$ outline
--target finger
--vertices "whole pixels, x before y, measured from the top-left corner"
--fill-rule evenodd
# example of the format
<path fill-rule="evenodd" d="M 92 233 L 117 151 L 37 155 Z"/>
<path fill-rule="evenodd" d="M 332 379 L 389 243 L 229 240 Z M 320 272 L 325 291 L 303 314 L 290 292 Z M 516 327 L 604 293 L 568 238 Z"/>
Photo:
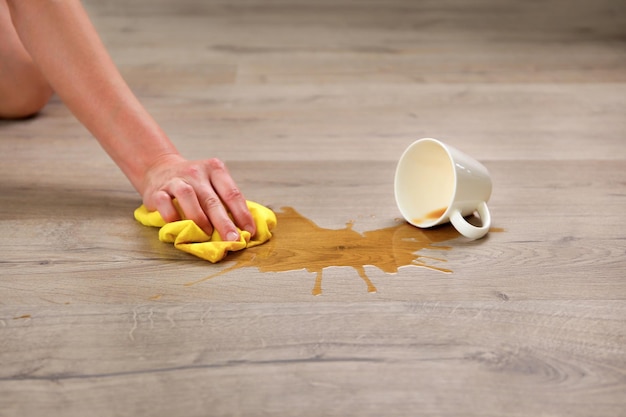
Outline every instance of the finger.
<path fill-rule="evenodd" d="M 235 225 L 229 216 L 226 209 L 218 196 L 208 183 L 199 189 L 202 193 L 200 199 L 200 203 L 208 217 L 220 236 L 223 240 L 232 241 L 239 240 L 239 233 Z"/>
<path fill-rule="evenodd" d="M 164 221 L 169 223 L 175 221 L 180 220 L 180 215 L 177 210 L 174 204 L 170 195 L 165 191 L 162 190 L 155 193 L 150 197 L 148 202 L 146 203 L 146 207 L 151 211 L 157 210 L 160 214 Z"/>
<path fill-rule="evenodd" d="M 224 205 L 228 208 L 236 224 L 242 229 L 248 231 L 253 236 L 256 232 L 256 226 L 253 218 L 247 206 L 246 200 L 242 193 L 230 175 L 225 165 L 220 160 L 212 159 L 207 162 L 210 170 L 210 180 L 213 187 L 219 196 Z"/>
<path fill-rule="evenodd" d="M 169 185 L 167 191 L 176 198 L 179 205 L 186 219 L 192 220 L 206 233 L 210 236 L 213 231 L 213 226 L 202 207 L 193 186 L 181 180 L 176 180 Z"/>

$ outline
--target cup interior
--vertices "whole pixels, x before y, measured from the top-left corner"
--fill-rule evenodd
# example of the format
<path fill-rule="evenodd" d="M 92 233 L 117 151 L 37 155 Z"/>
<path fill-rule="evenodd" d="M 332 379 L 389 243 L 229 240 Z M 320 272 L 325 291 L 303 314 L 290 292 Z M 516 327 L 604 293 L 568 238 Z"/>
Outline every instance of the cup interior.
<path fill-rule="evenodd" d="M 454 197 L 456 177 L 453 161 L 447 150 L 438 141 L 425 139 L 413 143 L 405 152 L 401 158 L 396 171 L 395 186 L 396 202 L 404 218 L 410 223 L 420 227 L 429 227 L 438 223 L 445 215 Z"/>

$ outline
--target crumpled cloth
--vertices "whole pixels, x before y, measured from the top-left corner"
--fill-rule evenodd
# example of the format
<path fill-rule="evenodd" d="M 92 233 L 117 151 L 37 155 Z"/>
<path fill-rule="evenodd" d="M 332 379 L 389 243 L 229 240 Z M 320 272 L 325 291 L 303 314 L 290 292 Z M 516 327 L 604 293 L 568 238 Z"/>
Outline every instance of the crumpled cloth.
<path fill-rule="evenodd" d="M 183 220 L 166 223 L 161 216 L 158 211 L 151 212 L 143 205 L 136 209 L 134 213 L 135 219 L 145 226 L 160 227 L 159 234 L 159 241 L 173 244 L 178 249 L 214 263 L 221 261 L 229 252 L 241 250 L 263 244 L 273 236 L 271 231 L 276 225 L 277 221 L 275 213 L 268 208 L 252 201 L 246 202 L 256 224 L 256 233 L 253 238 L 246 230 L 239 230 L 240 236 L 239 241 L 223 241 L 215 229 L 210 237 L 191 220 Z"/>

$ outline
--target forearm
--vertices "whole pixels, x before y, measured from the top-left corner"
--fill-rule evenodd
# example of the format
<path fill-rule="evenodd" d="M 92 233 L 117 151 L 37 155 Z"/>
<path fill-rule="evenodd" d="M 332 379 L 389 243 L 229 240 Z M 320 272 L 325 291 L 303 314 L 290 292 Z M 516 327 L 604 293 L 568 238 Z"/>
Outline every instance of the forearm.
<path fill-rule="evenodd" d="M 8 0 L 14 25 L 24 45 L 52 87 L 76 117 L 96 138 L 141 194 L 144 190 L 143 177 L 147 169 L 163 158 L 176 157 L 178 153 L 168 138 L 136 98 L 123 79 L 99 38 L 79 0 Z"/>

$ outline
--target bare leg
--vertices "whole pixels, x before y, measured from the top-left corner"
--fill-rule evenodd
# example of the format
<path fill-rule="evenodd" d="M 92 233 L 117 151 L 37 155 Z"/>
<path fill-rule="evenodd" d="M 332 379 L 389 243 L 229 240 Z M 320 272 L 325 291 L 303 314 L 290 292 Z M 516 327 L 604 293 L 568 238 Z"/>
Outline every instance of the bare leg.
<path fill-rule="evenodd" d="M 53 93 L 48 83 L 36 67 L 28 53 L 24 48 L 13 26 L 6 0 L 0 0 L 0 118 L 21 118 L 34 115 L 44 107 Z"/>

